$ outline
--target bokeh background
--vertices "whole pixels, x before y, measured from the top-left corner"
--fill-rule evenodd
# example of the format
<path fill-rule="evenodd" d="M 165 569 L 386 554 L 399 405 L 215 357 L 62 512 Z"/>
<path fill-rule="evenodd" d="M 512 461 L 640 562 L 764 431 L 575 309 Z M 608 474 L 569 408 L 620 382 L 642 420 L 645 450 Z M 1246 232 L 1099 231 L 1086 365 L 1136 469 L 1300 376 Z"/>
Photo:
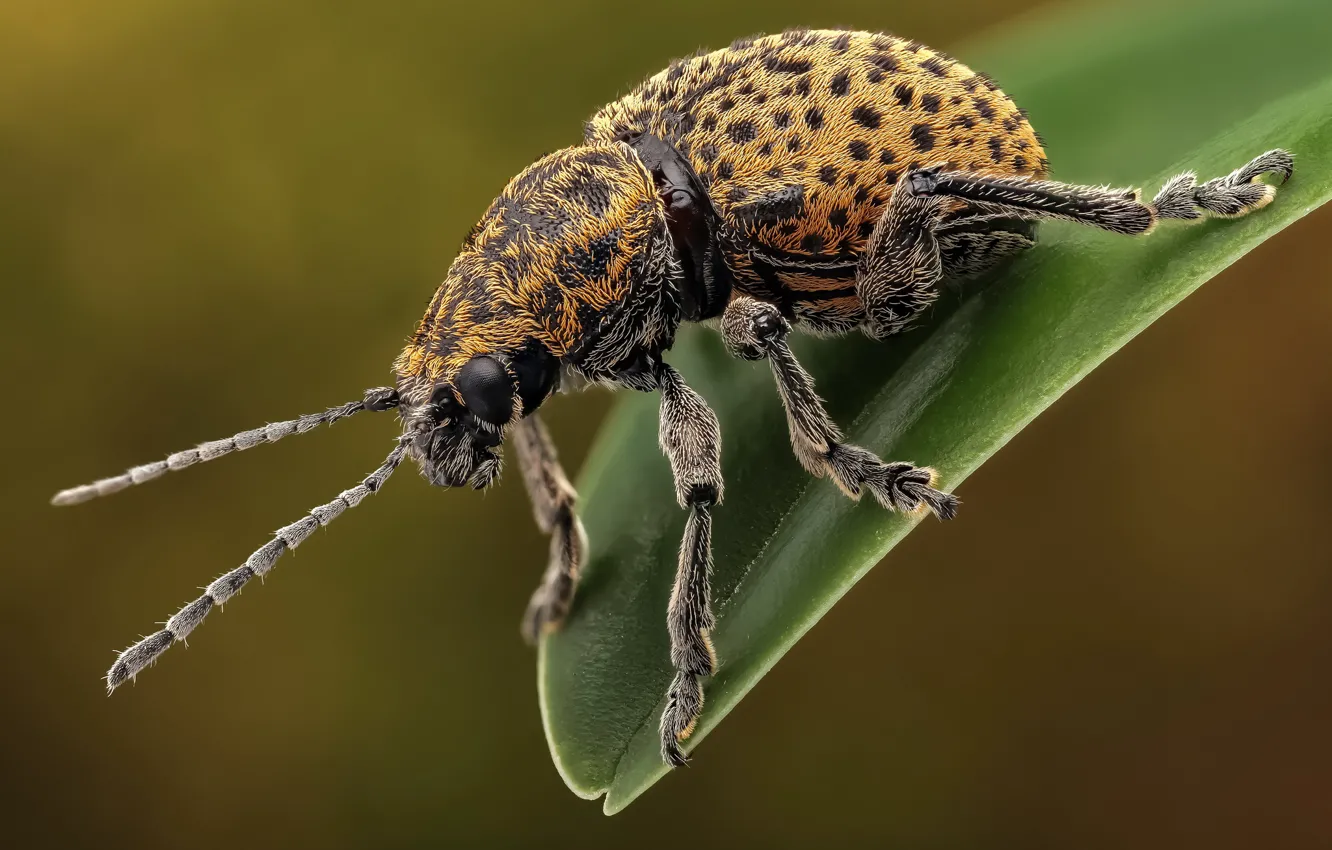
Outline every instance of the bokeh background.
<path fill-rule="evenodd" d="M 1068 2 L 850 0 L 626 4 L 597 0 L 490 4 L 117 0 L 12 0 L 0 5 L 0 355 L 7 391 L 0 630 L 7 674 L 0 688 L 0 845 L 19 847 L 680 847 L 891 846 L 914 847 L 1316 847 L 1332 845 L 1332 550 L 1327 539 L 1332 465 L 1332 211 L 1310 215 L 1202 289 L 1068 394 L 962 486 L 966 517 L 946 527 L 926 522 L 812 631 L 708 740 L 696 760 L 612 820 L 566 791 L 548 758 L 536 706 L 533 656 L 517 637 L 517 621 L 546 557 L 516 476 L 486 495 L 433 490 L 409 473 L 310 542 L 133 687 L 107 700 L 99 680 L 113 655 L 265 540 L 267 533 L 356 481 L 381 459 L 393 422 L 372 416 L 208 465 L 73 511 L 48 507 L 51 492 L 199 442 L 353 398 L 380 383 L 462 237 L 506 179 L 538 155 L 576 140 L 584 117 L 671 58 L 751 32 L 830 23 L 893 31 L 950 49 Z M 548 418 L 569 467 L 578 467 L 610 399 L 592 394 L 553 401 Z"/>

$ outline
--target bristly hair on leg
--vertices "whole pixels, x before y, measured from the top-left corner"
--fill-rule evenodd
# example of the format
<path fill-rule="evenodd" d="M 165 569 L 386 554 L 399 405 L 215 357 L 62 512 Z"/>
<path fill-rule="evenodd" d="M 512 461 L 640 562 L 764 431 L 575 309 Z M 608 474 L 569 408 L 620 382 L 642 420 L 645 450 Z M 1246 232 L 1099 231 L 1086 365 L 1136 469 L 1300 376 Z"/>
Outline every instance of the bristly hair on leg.
<path fill-rule="evenodd" d="M 330 424 L 364 410 L 379 412 L 396 408 L 400 401 L 396 390 L 391 388 L 375 388 L 366 391 L 362 400 L 331 408 L 321 414 L 308 414 L 293 420 L 279 422 L 243 432 L 222 440 L 206 442 L 192 449 L 175 453 L 164 460 L 134 467 L 119 475 L 61 491 L 52 498 L 51 504 L 58 506 L 73 505 L 118 492 L 131 486 L 155 479 L 166 473 L 214 459 L 235 451 L 242 451 L 263 443 L 271 443 L 292 434 L 303 434 L 322 424 Z"/>
<path fill-rule="evenodd" d="M 397 444 L 381 465 L 358 485 L 342 493 L 333 501 L 315 508 L 304 518 L 278 530 L 270 541 L 251 555 L 243 565 L 220 577 L 207 586 L 203 595 L 185 606 L 168 620 L 163 629 L 144 638 L 121 653 L 106 675 L 108 694 L 153 663 L 175 642 L 184 641 L 214 607 L 223 605 L 251 579 L 268 573 L 283 553 L 298 546 L 319 528 L 328 524 L 348 508 L 354 507 L 370 494 L 378 491 L 402 461 L 415 434 L 410 432 L 397 439 Z"/>

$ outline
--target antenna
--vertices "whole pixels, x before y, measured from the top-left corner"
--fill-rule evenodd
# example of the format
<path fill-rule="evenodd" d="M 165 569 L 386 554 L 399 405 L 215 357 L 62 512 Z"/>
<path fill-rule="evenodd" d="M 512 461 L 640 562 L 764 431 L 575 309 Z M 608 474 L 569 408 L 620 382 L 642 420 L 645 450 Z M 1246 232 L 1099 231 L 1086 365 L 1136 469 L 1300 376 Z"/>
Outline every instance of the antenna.
<path fill-rule="evenodd" d="M 51 504 L 58 506 L 74 505 L 114 493 L 159 477 L 166 473 L 218 458 L 234 451 L 242 451 L 263 443 L 272 443 L 292 434 L 302 434 L 322 424 L 330 424 L 364 410 L 383 411 L 397 407 L 400 401 L 397 391 L 391 388 L 375 388 L 366 391 L 362 400 L 331 408 L 321 414 L 308 414 L 293 420 L 279 422 L 240 433 L 225 439 L 203 443 L 195 448 L 175 453 L 163 460 L 134 467 L 119 475 L 61 491 L 52 498 Z"/>
<path fill-rule="evenodd" d="M 243 565 L 223 575 L 207 586 L 203 595 L 185 606 L 168 620 L 163 629 L 148 636 L 121 652 L 105 677 L 109 693 L 153 663 L 175 642 L 184 641 L 214 607 L 221 606 L 242 589 L 251 578 L 265 576 L 283 553 L 298 546 L 319 528 L 328 524 L 347 509 L 356 506 L 368 495 L 378 491 L 401 462 L 415 433 L 409 432 L 398 439 L 397 444 L 381 465 L 358 485 L 342 493 L 333 501 L 315 508 L 304 518 L 278 530 L 270 541 L 252 554 Z"/>

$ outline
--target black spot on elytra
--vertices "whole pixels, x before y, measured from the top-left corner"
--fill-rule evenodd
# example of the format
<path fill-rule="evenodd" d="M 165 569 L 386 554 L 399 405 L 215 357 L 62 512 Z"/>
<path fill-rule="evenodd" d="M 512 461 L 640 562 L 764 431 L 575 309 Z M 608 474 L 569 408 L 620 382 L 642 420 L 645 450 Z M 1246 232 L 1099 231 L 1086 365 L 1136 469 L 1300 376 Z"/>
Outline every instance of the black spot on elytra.
<path fill-rule="evenodd" d="M 831 226 L 836 229 L 841 229 L 847 224 L 848 218 L 847 210 L 839 207 L 835 209 L 829 214 L 828 221 Z"/>
<path fill-rule="evenodd" d="M 868 57 L 868 62 L 876 69 L 885 73 L 892 73 L 896 72 L 900 69 L 900 65 L 896 57 L 888 53 L 877 53 Z"/>
<path fill-rule="evenodd" d="M 941 98 L 936 94 L 928 93 L 921 96 L 920 108 L 924 111 L 931 114 L 939 112 L 941 105 Z"/>
<path fill-rule="evenodd" d="M 959 105 L 963 103 L 964 99 L 961 95 L 955 95 L 950 98 L 950 103 L 954 105 Z"/>
<path fill-rule="evenodd" d="M 761 91 L 755 93 L 752 98 L 752 102 L 757 105 L 761 105 L 765 104 L 768 98 L 767 94 Z"/>
<path fill-rule="evenodd" d="M 805 76 L 800 78 L 795 85 L 795 93 L 801 97 L 805 97 L 809 95 L 811 90 L 811 83 L 809 77 Z"/>
<path fill-rule="evenodd" d="M 766 142 L 757 150 L 760 157 L 770 157 L 773 151 L 773 147 L 771 142 Z"/>
<path fill-rule="evenodd" d="M 905 108 L 911 108 L 914 97 L 914 91 L 910 86 L 905 83 L 899 83 L 894 90 L 894 95 L 898 103 Z"/>
<path fill-rule="evenodd" d="M 872 68 L 867 73 L 867 79 L 870 83 L 875 84 L 881 82 L 884 77 L 884 73 L 880 70 L 876 68 Z"/>
<path fill-rule="evenodd" d="M 978 115 L 987 121 L 993 121 L 995 114 L 993 107 L 984 99 L 978 97 L 973 99 L 973 104 Z"/>
<path fill-rule="evenodd" d="M 716 167 L 715 171 L 717 179 L 722 180 L 728 180 L 732 178 L 734 174 L 734 164 L 728 161 L 721 161 Z"/>
<path fill-rule="evenodd" d="M 876 223 L 873 221 L 863 221 L 858 227 L 858 233 L 861 238 L 866 239 L 872 234 Z"/>
<path fill-rule="evenodd" d="M 870 148 L 868 144 L 862 140 L 854 140 L 849 142 L 847 147 L 849 153 L 854 160 L 861 161 L 865 161 L 869 159 L 870 153 Z"/>
<path fill-rule="evenodd" d="M 819 177 L 820 181 L 830 186 L 835 184 L 839 175 L 839 171 L 837 167 L 832 165 L 824 165 L 819 172 Z"/>
<path fill-rule="evenodd" d="M 822 236 L 816 233 L 811 233 L 806 235 L 801 239 L 800 246 L 803 251 L 812 254 L 818 254 L 823 250 L 824 240 Z"/>
<path fill-rule="evenodd" d="M 829 84 L 829 90 L 832 95 L 838 97 L 844 96 L 848 93 L 850 85 L 850 77 L 849 72 L 843 70 L 833 77 Z"/>
<path fill-rule="evenodd" d="M 737 94 L 743 97 L 747 97 L 753 94 L 755 90 L 755 87 L 752 81 L 746 81 L 737 88 Z"/>
<path fill-rule="evenodd" d="M 732 142 L 736 144 L 744 144 L 756 139 L 758 134 L 757 128 L 753 122 L 749 120 L 739 120 L 731 123 L 727 129 L 727 133 Z"/>
<path fill-rule="evenodd" d="M 896 161 L 896 157 L 893 150 L 886 148 L 880 151 L 878 159 L 881 164 L 890 165 Z"/>
<path fill-rule="evenodd" d="M 851 116 L 854 121 L 864 127 L 871 130 L 878 129 L 881 123 L 881 114 L 878 109 L 868 104 L 861 104 L 852 110 Z"/>
<path fill-rule="evenodd" d="M 1013 158 L 1013 166 L 1015 170 L 1022 171 L 1026 169 L 1028 164 L 1026 159 L 1024 156 L 1018 155 Z"/>
<path fill-rule="evenodd" d="M 936 144 L 931 125 L 925 124 L 916 124 L 911 128 L 910 135 L 913 144 L 917 150 L 923 153 L 932 150 Z"/>
<path fill-rule="evenodd" d="M 799 136 L 792 136 L 787 142 L 787 150 L 794 153 L 799 151 L 801 147 L 801 142 Z"/>
<path fill-rule="evenodd" d="M 1004 157 L 1004 142 L 1002 138 L 998 136 L 994 136 L 989 139 L 987 143 L 990 151 L 990 155 L 992 160 L 997 163 L 1002 161 Z"/>
<path fill-rule="evenodd" d="M 780 179 L 783 173 L 781 166 L 774 166 L 765 172 L 768 177 L 774 179 Z"/>
<path fill-rule="evenodd" d="M 785 235 L 793 235 L 798 231 L 799 227 L 795 222 L 784 222 L 779 227 L 779 232 Z"/>
<path fill-rule="evenodd" d="M 811 107 L 806 112 L 804 118 L 806 124 L 812 130 L 819 130 L 824 125 L 824 119 L 822 111 L 817 107 Z"/>
<path fill-rule="evenodd" d="M 779 129 L 784 129 L 790 126 L 792 122 L 792 116 L 789 111 L 783 110 L 774 114 L 772 119 L 775 127 Z"/>
<path fill-rule="evenodd" d="M 1015 116 L 1011 116 L 1004 119 L 1002 126 L 1006 132 L 1014 133 L 1021 127 L 1021 120 Z"/>
<path fill-rule="evenodd" d="M 830 48 L 837 52 L 845 52 L 850 46 L 851 37 L 849 33 L 843 32 L 836 37 L 830 44 Z"/>
<path fill-rule="evenodd" d="M 976 75 L 982 85 L 988 90 L 992 92 L 997 91 L 999 88 L 998 84 L 987 74 L 979 71 Z"/>
<path fill-rule="evenodd" d="M 937 56 L 933 56 L 926 60 L 920 64 L 921 69 L 926 71 L 940 78 L 946 78 L 953 64 Z"/>
<path fill-rule="evenodd" d="M 871 47 L 877 51 L 888 51 L 893 49 L 896 45 L 897 40 L 891 37 L 882 35 L 875 35 L 871 42 Z"/>
<path fill-rule="evenodd" d="M 670 81 L 675 81 L 681 78 L 684 74 L 684 67 L 682 62 L 674 62 L 668 67 L 667 78 Z"/>
<path fill-rule="evenodd" d="M 858 178 L 858 172 L 852 171 L 847 174 L 844 179 L 845 185 L 849 187 L 856 185 Z"/>
<path fill-rule="evenodd" d="M 969 130 L 974 128 L 976 124 L 975 119 L 968 115 L 961 115 L 953 119 L 949 126 L 952 128 L 961 128 Z"/>
<path fill-rule="evenodd" d="M 863 204 L 869 199 L 869 193 L 867 187 L 861 186 L 856 191 L 854 195 L 854 201 L 858 204 Z"/>
<path fill-rule="evenodd" d="M 806 73 L 812 69 L 812 63 L 809 59 L 797 58 L 787 58 L 778 53 L 774 53 L 765 58 L 764 63 L 768 71 L 772 73 L 801 74 Z"/>
<path fill-rule="evenodd" d="M 906 43 L 905 48 L 909 53 L 917 53 L 924 48 L 924 45 L 917 41 L 913 40 Z"/>
<path fill-rule="evenodd" d="M 703 117 L 701 124 L 702 129 L 706 132 L 714 132 L 717 127 L 717 116 L 710 113 Z"/>
<path fill-rule="evenodd" d="M 710 164 L 714 162 L 719 154 L 716 144 L 706 144 L 697 149 L 697 154 L 705 163 Z"/>
<path fill-rule="evenodd" d="M 734 108 L 736 104 L 735 100 L 730 97 L 724 97 L 718 104 L 719 111 L 727 112 Z"/>

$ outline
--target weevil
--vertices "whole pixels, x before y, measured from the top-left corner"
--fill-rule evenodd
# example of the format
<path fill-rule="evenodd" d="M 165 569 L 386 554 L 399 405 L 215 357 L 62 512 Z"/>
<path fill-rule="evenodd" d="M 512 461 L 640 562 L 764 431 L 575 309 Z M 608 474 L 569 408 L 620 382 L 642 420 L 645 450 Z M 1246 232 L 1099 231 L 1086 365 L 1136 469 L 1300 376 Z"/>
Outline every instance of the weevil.
<path fill-rule="evenodd" d="M 1034 245 L 1041 220 L 1060 219 L 1130 236 L 1147 234 L 1161 221 L 1243 216 L 1270 203 L 1276 191 L 1263 175 L 1290 179 L 1294 160 L 1285 150 L 1270 150 L 1225 176 L 1201 183 L 1191 171 L 1170 179 L 1149 203 L 1135 190 L 1054 183 L 1042 141 L 1027 117 L 992 79 L 920 43 L 870 32 L 794 30 L 679 60 L 592 116 L 580 143 L 538 159 L 506 186 L 467 237 L 395 366 L 396 386 L 369 390 L 359 401 L 212 442 L 56 495 L 54 504 L 73 504 L 367 410 L 397 410 L 403 430 L 384 462 L 360 483 L 286 527 L 238 567 L 217 579 L 157 631 L 120 653 L 105 679 L 111 691 L 140 673 L 254 578 L 268 574 L 279 557 L 383 485 L 405 458 L 434 486 L 488 488 L 500 474 L 502 444 L 512 444 L 540 529 L 550 537 L 550 558 L 521 625 L 533 643 L 568 617 L 588 544 L 576 511 L 576 496 L 537 410 L 554 392 L 594 383 L 660 394 L 660 442 L 673 474 L 676 499 L 687 515 L 666 621 L 673 674 L 660 724 L 662 758 L 673 767 L 687 761 L 683 748 L 703 709 L 704 681 L 717 668 L 709 587 L 713 511 L 723 498 L 718 420 L 704 399 L 663 359 L 683 322 L 709 322 L 735 357 L 769 363 L 799 463 L 857 500 L 867 491 L 884 509 L 953 518 L 959 500 L 937 488 L 935 471 L 846 443 L 787 343 L 792 330 L 830 336 L 858 331 L 878 340 L 901 332 L 935 300 L 945 280 L 979 274 Z"/>

